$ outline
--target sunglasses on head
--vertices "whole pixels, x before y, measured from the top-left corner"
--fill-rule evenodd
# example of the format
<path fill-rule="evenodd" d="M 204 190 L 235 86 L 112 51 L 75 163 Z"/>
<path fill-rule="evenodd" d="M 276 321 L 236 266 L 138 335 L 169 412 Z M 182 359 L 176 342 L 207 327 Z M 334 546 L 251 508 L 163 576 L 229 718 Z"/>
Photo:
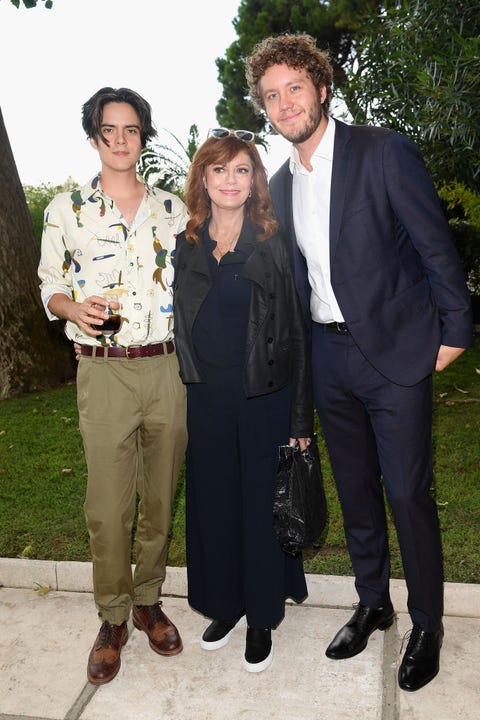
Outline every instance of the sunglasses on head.
<path fill-rule="evenodd" d="M 220 139 L 225 138 L 229 136 L 233 136 L 240 140 L 247 142 L 253 141 L 255 136 L 252 131 L 244 130 L 232 130 L 225 128 L 215 128 L 209 130 L 208 137 L 212 136 L 216 139 Z"/>

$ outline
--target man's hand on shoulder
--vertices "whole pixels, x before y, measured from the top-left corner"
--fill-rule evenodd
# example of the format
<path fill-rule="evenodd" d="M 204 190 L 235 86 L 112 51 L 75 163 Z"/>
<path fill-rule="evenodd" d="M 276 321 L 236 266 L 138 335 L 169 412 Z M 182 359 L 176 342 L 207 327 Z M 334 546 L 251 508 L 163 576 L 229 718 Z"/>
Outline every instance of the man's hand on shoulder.
<path fill-rule="evenodd" d="M 461 355 L 465 350 L 465 348 L 458 348 L 442 345 L 441 345 L 438 352 L 435 369 L 437 372 L 443 370 Z"/>

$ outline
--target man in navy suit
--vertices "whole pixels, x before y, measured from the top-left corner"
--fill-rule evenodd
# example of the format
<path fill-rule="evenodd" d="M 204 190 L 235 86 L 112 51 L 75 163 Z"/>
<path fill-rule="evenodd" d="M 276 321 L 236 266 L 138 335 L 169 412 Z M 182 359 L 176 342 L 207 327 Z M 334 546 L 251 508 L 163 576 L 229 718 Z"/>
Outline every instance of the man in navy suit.
<path fill-rule="evenodd" d="M 397 675 L 401 689 L 413 691 L 427 684 L 438 672 L 443 633 L 443 575 L 441 541 L 436 505 L 431 495 L 432 477 L 431 423 L 432 407 L 432 372 L 443 370 L 472 344 L 471 304 L 461 264 L 428 172 L 415 146 L 405 136 L 383 128 L 345 125 L 328 116 L 332 90 L 332 69 L 327 54 L 318 49 L 310 35 L 283 35 L 264 39 L 246 60 L 246 74 L 251 98 L 276 130 L 293 144 L 291 156 L 270 180 L 276 213 L 288 236 L 297 288 L 312 332 L 315 401 L 330 456 L 344 518 L 344 527 L 359 599 L 354 615 L 332 640 L 325 653 L 330 659 L 350 658 L 364 649 L 372 632 L 390 627 L 395 616 L 389 593 L 390 564 L 384 492 L 393 512 L 408 591 L 408 608 L 414 626 Z"/>

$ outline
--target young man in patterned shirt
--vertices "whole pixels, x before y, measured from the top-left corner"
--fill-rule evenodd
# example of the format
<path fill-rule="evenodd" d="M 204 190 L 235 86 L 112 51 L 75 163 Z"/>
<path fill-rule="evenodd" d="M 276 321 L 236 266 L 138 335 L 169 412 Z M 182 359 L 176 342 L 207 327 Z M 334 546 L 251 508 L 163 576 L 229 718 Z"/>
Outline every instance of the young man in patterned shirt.
<path fill-rule="evenodd" d="M 181 381 L 173 342 L 172 305 L 173 259 L 176 235 L 185 227 L 186 209 L 177 196 L 148 186 L 136 172 L 137 161 L 148 140 L 155 136 L 149 103 L 130 89 L 101 88 L 83 106 L 82 124 L 92 146 L 98 151 L 102 170 L 81 190 L 57 195 L 46 209 L 39 274 L 43 302 L 49 319 L 66 319 L 66 336 L 81 346 L 77 382 L 79 417 L 88 470 L 85 510 L 93 563 L 94 598 L 102 624 L 89 656 L 87 674 L 90 683 L 108 683 L 119 671 L 121 650 L 128 638 L 127 621 L 133 604 L 133 624 L 147 634 L 151 648 L 161 655 L 175 655 L 183 649 L 178 630 L 163 612 L 159 598 L 166 571 L 167 545 L 173 499 L 186 444 L 185 390 Z M 137 492 L 139 497 L 136 543 L 136 565 L 132 578 L 131 563 L 132 528 L 135 516 Z"/>

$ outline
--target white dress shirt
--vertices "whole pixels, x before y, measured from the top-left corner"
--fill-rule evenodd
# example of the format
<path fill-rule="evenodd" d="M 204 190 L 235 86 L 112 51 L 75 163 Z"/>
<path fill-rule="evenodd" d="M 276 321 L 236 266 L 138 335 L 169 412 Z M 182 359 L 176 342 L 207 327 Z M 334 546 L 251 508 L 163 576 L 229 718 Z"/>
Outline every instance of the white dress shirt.
<path fill-rule="evenodd" d="M 312 171 L 307 170 L 301 163 L 297 149 L 293 146 L 290 162 L 290 170 L 293 175 L 293 215 L 297 243 L 306 260 L 309 280 L 312 289 L 310 307 L 313 320 L 320 323 L 343 322 L 344 320 L 333 291 L 330 276 L 330 246 L 329 235 L 331 182 L 335 129 L 335 122 L 328 117 L 328 124 L 325 132 L 311 159 Z"/>

